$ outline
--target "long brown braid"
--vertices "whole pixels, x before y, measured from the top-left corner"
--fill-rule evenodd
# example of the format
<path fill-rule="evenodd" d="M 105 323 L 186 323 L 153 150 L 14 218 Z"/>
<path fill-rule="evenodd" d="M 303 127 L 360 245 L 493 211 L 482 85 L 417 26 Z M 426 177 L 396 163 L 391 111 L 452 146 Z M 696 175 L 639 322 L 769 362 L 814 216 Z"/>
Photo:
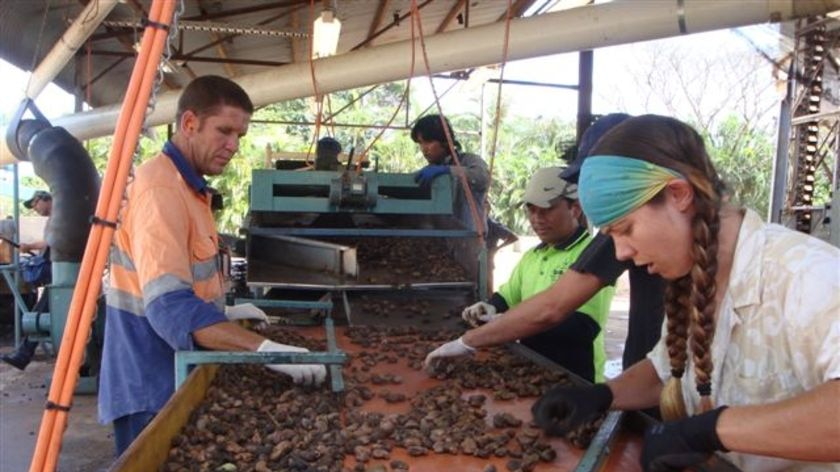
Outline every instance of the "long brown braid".
<path fill-rule="evenodd" d="M 711 349 L 714 327 L 718 241 L 720 201 L 725 187 L 714 168 L 707 153 L 701 136 L 689 126 L 675 119 L 656 115 L 645 115 L 626 120 L 608 133 L 596 144 L 591 154 L 621 155 L 645 160 L 680 172 L 693 187 L 695 214 L 691 223 L 692 237 L 691 257 L 694 263 L 688 275 L 667 284 L 665 298 L 666 326 L 667 332 L 665 340 L 670 362 L 672 378 L 664 387 L 660 406 L 665 420 L 686 416 L 680 380 L 686 368 L 689 342 L 697 389 L 701 397 L 700 412 L 711 409 L 711 375 L 713 368 Z M 661 201 L 662 193 L 651 201 Z"/>
<path fill-rule="evenodd" d="M 687 329 L 689 322 L 689 312 L 682 308 L 690 301 L 688 296 L 690 291 L 691 279 L 687 276 L 681 278 L 666 285 L 665 302 L 665 308 L 667 323 L 666 347 L 668 351 L 672 376 L 681 379 L 685 369 L 687 357 Z"/>
<path fill-rule="evenodd" d="M 715 279 L 718 267 L 717 255 L 718 243 L 720 200 L 714 201 L 695 197 L 696 213 L 692 223 L 694 244 L 692 248 L 692 256 L 694 263 L 690 273 L 692 281 L 690 300 L 692 312 L 691 339 L 691 349 L 697 389 L 701 397 L 700 412 L 711 410 L 711 374 L 713 367 L 711 348 L 715 325 L 714 318 L 716 308 L 715 297 L 717 289 Z"/>

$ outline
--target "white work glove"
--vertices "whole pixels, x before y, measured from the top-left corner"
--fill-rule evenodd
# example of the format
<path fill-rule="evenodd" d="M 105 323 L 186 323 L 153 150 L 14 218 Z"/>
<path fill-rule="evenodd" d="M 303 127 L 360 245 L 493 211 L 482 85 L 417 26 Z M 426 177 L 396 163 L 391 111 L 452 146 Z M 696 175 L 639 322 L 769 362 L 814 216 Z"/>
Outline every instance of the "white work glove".
<path fill-rule="evenodd" d="M 459 357 L 473 354 L 476 350 L 476 349 L 465 344 L 462 337 L 460 337 L 456 340 L 448 342 L 440 346 L 427 355 L 424 361 L 425 368 L 428 368 L 431 362 L 436 359 L 450 357 Z"/>
<path fill-rule="evenodd" d="M 251 303 L 244 303 L 225 307 L 225 314 L 229 321 L 248 319 L 258 320 L 268 322 L 268 318 L 265 312 Z"/>
<path fill-rule="evenodd" d="M 324 365 L 318 364 L 266 364 L 266 367 L 274 371 L 291 376 L 295 384 L 308 385 L 319 385 L 326 379 L 326 369 Z M 259 347 L 257 352 L 309 352 L 309 349 L 277 343 L 270 340 L 265 340 Z"/>
<path fill-rule="evenodd" d="M 493 305 L 485 302 L 478 302 L 464 309 L 461 316 L 463 320 L 473 327 L 477 327 L 484 323 L 490 322 L 501 316 Z"/>

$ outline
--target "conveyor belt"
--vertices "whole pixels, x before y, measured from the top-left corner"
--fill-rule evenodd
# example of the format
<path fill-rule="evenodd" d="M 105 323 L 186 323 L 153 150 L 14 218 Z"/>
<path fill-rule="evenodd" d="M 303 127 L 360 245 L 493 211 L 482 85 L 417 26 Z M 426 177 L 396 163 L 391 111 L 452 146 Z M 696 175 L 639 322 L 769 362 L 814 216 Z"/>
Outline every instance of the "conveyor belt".
<path fill-rule="evenodd" d="M 395 274 L 387 268 L 362 268 L 363 275 L 357 279 L 324 272 L 317 272 L 280 265 L 260 260 L 250 260 L 248 268 L 248 285 L 255 287 L 286 288 L 292 289 L 299 288 L 327 290 L 376 290 L 418 288 L 424 289 L 435 288 L 472 288 L 474 284 L 468 281 L 451 281 L 429 282 L 423 275 L 401 274 Z"/>

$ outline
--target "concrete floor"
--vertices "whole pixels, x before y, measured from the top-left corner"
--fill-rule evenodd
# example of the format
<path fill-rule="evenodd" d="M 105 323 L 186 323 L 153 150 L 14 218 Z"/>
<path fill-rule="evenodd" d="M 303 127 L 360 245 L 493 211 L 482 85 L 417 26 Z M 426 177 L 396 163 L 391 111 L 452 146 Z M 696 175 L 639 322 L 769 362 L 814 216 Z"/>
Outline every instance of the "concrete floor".
<path fill-rule="evenodd" d="M 52 374 L 55 360 L 39 350 L 35 360 L 24 371 L 20 371 L 0 361 L 0 471 L 16 472 L 28 470 L 42 417 L 47 391 L 46 379 Z M 96 397 L 92 395 L 76 395 L 74 399 L 67 428 L 64 434 L 58 469 L 63 472 L 96 472 L 106 470 L 114 459 L 114 449 L 110 426 L 100 425 L 96 419 Z M 13 340 L 7 330 L 0 340 L 0 353 L 10 352 L 13 347 Z"/>

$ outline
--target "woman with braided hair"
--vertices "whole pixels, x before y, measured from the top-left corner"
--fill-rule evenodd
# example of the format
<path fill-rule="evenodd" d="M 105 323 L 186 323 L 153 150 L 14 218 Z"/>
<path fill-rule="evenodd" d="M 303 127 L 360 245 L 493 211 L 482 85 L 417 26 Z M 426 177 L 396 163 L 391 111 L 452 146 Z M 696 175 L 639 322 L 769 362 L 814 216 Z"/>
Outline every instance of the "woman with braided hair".
<path fill-rule="evenodd" d="M 610 409 L 641 409 L 659 404 L 665 422 L 647 431 L 641 462 L 646 471 L 678 471 L 701 462 L 716 451 L 726 452 L 729 459 L 745 471 L 840 471 L 840 275 L 840 250 L 818 240 L 777 225 L 765 224 L 755 212 L 733 206 L 723 198 L 724 187 L 705 150 L 701 136 L 679 120 L 647 114 L 627 120 L 603 136 L 582 168 L 579 188 L 581 204 L 591 221 L 614 239 L 617 259 L 629 260 L 668 281 L 665 299 L 666 320 L 661 340 L 647 358 L 608 383 L 576 388 L 555 387 L 532 407 L 537 423 L 550 434 L 564 434 Z"/>

